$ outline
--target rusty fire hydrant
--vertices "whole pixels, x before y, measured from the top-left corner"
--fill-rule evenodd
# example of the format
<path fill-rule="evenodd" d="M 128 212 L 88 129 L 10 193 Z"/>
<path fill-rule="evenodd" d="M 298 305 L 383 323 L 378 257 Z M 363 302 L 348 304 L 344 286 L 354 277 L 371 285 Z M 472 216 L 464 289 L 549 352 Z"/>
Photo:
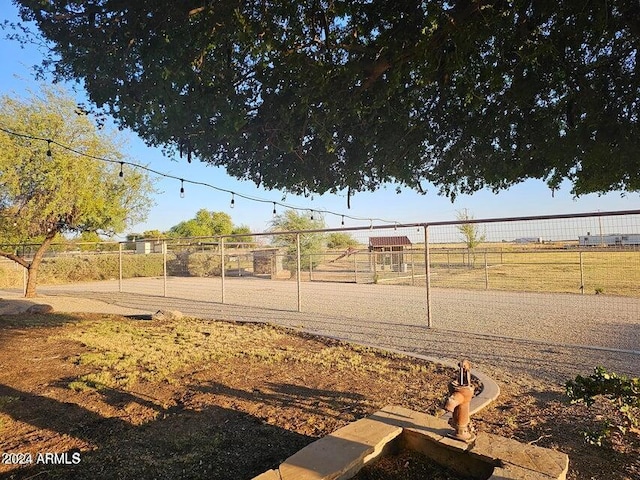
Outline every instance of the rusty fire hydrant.
<path fill-rule="evenodd" d="M 452 417 L 448 423 L 455 429 L 455 433 L 448 435 L 452 438 L 469 443 L 475 440 L 475 435 L 471 432 L 470 425 L 470 413 L 469 405 L 474 393 L 474 388 L 471 384 L 470 366 L 470 362 L 465 359 L 458 364 L 459 368 L 459 378 L 449 383 L 449 391 L 450 395 L 447 400 L 445 406 L 445 410 L 452 413 Z"/>

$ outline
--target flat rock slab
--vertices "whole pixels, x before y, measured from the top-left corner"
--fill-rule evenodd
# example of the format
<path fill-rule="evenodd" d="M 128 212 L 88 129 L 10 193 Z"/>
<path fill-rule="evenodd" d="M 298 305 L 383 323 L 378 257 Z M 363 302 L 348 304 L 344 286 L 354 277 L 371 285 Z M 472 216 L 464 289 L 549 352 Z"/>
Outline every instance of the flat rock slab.
<path fill-rule="evenodd" d="M 345 480 L 351 478 L 362 466 L 375 458 L 384 450 L 385 446 L 398 439 L 404 447 L 422 451 L 439 463 L 471 477 L 493 480 L 565 480 L 568 469 L 568 456 L 560 452 L 486 433 L 479 433 L 475 442 L 467 443 L 452 439 L 447 436 L 452 430 L 444 419 L 397 406 L 388 406 L 370 416 L 352 423 L 312 443 L 285 460 L 278 469 L 265 472 L 252 480 Z"/>
<path fill-rule="evenodd" d="M 370 418 L 365 418 L 352 423 L 309 445 L 287 459 L 279 468 L 281 480 L 333 480 L 349 478 L 363 466 L 368 460 L 377 456 L 386 445 L 402 433 L 401 427 Z"/>

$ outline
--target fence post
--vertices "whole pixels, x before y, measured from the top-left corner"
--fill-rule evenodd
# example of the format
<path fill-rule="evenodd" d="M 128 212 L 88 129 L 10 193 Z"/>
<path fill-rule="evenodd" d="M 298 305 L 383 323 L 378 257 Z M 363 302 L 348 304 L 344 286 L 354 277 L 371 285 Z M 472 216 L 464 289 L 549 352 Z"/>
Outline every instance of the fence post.
<path fill-rule="evenodd" d="M 356 285 L 357 283 L 358 278 L 357 273 L 357 252 L 355 252 L 354 255 L 354 278 Z"/>
<path fill-rule="evenodd" d="M 225 259 L 224 236 L 219 239 L 220 243 L 221 259 L 221 303 L 225 304 Z"/>
<path fill-rule="evenodd" d="M 415 286 L 415 268 L 414 255 L 414 251 L 412 247 L 411 254 L 411 278 L 412 286 Z"/>
<path fill-rule="evenodd" d="M 584 280 L 583 259 L 583 253 L 581 250 L 579 253 L 580 277 L 580 286 L 581 294 L 584 294 Z"/>
<path fill-rule="evenodd" d="M 488 286 L 489 280 L 488 271 L 487 254 L 487 250 L 485 247 L 484 255 L 484 259 L 485 279 L 485 290 L 488 290 Z"/>
<path fill-rule="evenodd" d="M 25 267 L 23 267 L 23 273 L 22 277 L 23 287 L 23 296 L 26 296 L 27 282 L 27 268 Z"/>
<path fill-rule="evenodd" d="M 297 311 L 301 312 L 301 270 L 300 247 L 300 234 L 296 232 L 296 268 L 297 290 Z"/>
<path fill-rule="evenodd" d="M 312 254 L 309 254 L 309 281 L 313 281 L 313 269 Z"/>
<path fill-rule="evenodd" d="M 167 245 L 166 240 L 163 239 L 162 247 L 163 255 L 163 296 L 167 298 Z"/>
<path fill-rule="evenodd" d="M 119 293 L 122 293 L 123 289 L 122 290 L 123 272 L 123 247 L 122 243 L 119 243 L 119 281 L 118 286 L 119 284 L 119 290 L 118 288 Z"/>
<path fill-rule="evenodd" d="M 426 294 L 426 303 L 427 323 L 427 327 L 432 328 L 431 296 L 430 277 L 430 259 L 429 242 L 429 238 L 428 225 L 424 225 L 424 243 L 425 247 L 424 251 L 425 261 L 425 272 Z"/>

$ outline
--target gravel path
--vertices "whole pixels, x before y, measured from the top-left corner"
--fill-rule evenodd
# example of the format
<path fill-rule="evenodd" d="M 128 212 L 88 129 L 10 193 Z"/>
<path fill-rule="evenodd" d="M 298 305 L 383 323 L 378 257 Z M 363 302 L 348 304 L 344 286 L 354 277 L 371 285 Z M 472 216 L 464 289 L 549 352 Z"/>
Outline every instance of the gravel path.
<path fill-rule="evenodd" d="M 529 375 L 542 380 L 562 383 L 578 374 L 589 374 L 597 364 L 616 372 L 636 376 L 640 376 L 640 299 L 599 295 L 546 294 L 491 291 L 472 291 L 449 289 L 433 289 L 431 301 L 433 325 L 431 329 L 426 326 L 426 301 L 424 288 L 383 285 L 302 283 L 302 313 L 297 312 L 297 291 L 295 282 L 229 278 L 225 282 L 225 303 L 221 304 L 222 294 L 220 279 L 170 278 L 166 284 L 160 279 L 139 279 L 126 281 L 122 293 L 118 293 L 118 283 L 114 281 L 40 288 L 39 293 L 48 295 L 37 302 L 52 304 L 57 311 L 100 311 L 105 313 L 148 314 L 161 309 L 179 310 L 188 315 L 228 320 L 268 322 L 330 336 L 453 360 L 468 357 L 488 374 L 492 368 Z M 18 292 L 0 291 L 0 296 L 18 303 Z M 166 285 L 167 297 L 162 296 Z"/>

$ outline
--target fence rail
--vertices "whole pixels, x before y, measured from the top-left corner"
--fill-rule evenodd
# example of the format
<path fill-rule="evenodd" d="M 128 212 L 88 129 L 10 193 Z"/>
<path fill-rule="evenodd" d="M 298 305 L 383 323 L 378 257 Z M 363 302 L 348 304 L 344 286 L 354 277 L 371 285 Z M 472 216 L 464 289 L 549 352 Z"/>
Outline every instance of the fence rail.
<path fill-rule="evenodd" d="M 42 266 L 41 283 L 103 281 L 90 287 L 116 292 L 137 293 L 300 311 L 334 311 L 347 316 L 354 310 L 366 311 L 377 305 L 371 316 L 420 316 L 428 327 L 448 310 L 440 300 L 446 290 L 460 291 L 461 302 L 496 311 L 513 300 L 496 296 L 498 291 L 528 294 L 572 294 L 558 301 L 558 313 L 568 304 L 582 309 L 581 315 L 595 315 L 592 308 L 582 304 L 580 298 L 592 295 L 640 299 L 640 210 L 632 211 L 407 224 L 292 232 L 269 232 L 252 234 L 254 243 L 238 242 L 235 236 L 189 239 L 147 239 L 136 243 L 102 244 L 92 251 L 86 246 L 54 247 Z M 20 285 L 25 280 L 22 270 L 8 261 L 0 261 L 0 288 Z M 333 233 L 342 233 L 342 245 L 331 249 L 318 247 Z M 622 302 L 616 307 L 638 316 L 639 302 Z M 473 243 L 469 236 L 469 225 L 480 242 Z M 29 246 L 14 246 L 18 252 L 29 252 Z M 337 298 L 347 305 L 337 305 Z"/>

